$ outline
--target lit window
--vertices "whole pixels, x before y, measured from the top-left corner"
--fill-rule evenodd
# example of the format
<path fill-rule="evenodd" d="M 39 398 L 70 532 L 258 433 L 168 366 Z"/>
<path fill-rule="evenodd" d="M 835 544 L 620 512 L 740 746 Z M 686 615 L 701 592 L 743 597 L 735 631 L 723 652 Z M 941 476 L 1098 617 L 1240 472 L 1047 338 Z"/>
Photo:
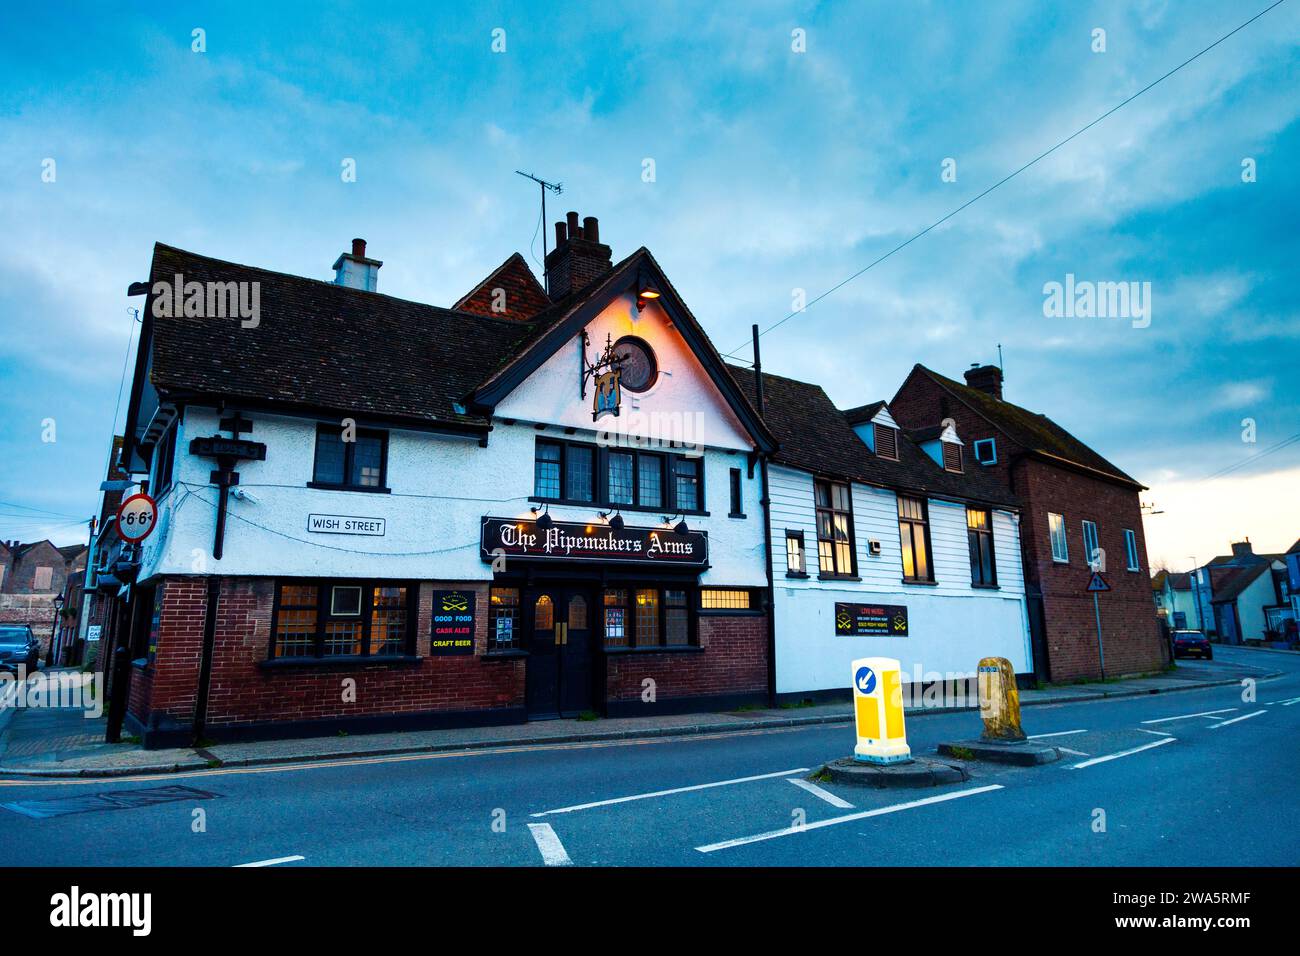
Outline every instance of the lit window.
<path fill-rule="evenodd" d="M 1050 542 L 1053 561 L 1060 563 L 1068 563 L 1068 545 L 1064 518 L 1061 514 L 1049 513 L 1048 515 Z"/>
<path fill-rule="evenodd" d="M 515 645 L 515 637 L 518 629 L 520 594 L 517 588 L 494 588 L 490 591 L 489 614 L 490 625 L 489 636 L 490 649 L 512 649 Z"/>
<path fill-rule="evenodd" d="M 804 531 L 786 531 L 787 563 L 787 574 L 806 575 Z"/>
<path fill-rule="evenodd" d="M 905 581 L 922 582 L 933 582 L 934 578 L 930 555 L 927 504 L 925 500 L 898 495 L 897 504 L 902 554 L 903 577 Z"/>
<path fill-rule="evenodd" d="M 996 571 L 995 567 L 991 513 L 987 510 L 967 508 L 968 540 L 973 586 L 996 587 Z"/>
<path fill-rule="evenodd" d="M 717 588 L 701 589 L 700 596 L 700 608 L 706 610 L 748 610 L 751 606 L 751 595 L 749 590 L 729 588 L 725 589 Z"/>
<path fill-rule="evenodd" d="M 852 519 L 850 487 L 846 484 L 819 480 L 814 482 L 815 504 L 820 570 L 823 575 L 840 576 L 850 576 L 854 574 L 852 535 Z"/>

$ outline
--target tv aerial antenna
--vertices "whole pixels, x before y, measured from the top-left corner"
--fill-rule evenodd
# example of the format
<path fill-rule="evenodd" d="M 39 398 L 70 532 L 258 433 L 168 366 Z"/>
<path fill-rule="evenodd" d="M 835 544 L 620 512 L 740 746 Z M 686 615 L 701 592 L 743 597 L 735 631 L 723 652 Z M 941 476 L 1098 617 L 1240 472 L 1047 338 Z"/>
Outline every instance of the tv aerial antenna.
<path fill-rule="evenodd" d="M 543 246 L 544 250 L 543 261 L 543 283 L 549 295 L 549 279 L 545 263 L 547 248 L 546 196 L 548 191 L 560 196 L 563 191 L 563 184 L 558 182 L 554 183 L 542 179 L 534 174 L 516 170 L 516 174 L 533 181 L 539 185 L 541 190 L 541 206 Z"/>

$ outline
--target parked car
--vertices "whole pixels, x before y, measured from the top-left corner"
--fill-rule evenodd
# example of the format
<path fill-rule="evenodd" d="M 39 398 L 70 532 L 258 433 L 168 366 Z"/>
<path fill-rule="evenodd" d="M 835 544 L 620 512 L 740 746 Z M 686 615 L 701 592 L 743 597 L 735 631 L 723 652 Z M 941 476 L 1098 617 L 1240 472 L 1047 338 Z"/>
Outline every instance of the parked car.
<path fill-rule="evenodd" d="M 1174 630 L 1173 635 L 1174 658 L 1180 657 L 1197 656 L 1207 660 L 1213 660 L 1212 646 L 1208 638 L 1199 630 Z"/>
<path fill-rule="evenodd" d="M 19 666 L 24 664 L 28 673 L 34 672 L 37 668 L 40 650 L 39 640 L 28 625 L 0 624 L 0 669 L 17 673 Z"/>

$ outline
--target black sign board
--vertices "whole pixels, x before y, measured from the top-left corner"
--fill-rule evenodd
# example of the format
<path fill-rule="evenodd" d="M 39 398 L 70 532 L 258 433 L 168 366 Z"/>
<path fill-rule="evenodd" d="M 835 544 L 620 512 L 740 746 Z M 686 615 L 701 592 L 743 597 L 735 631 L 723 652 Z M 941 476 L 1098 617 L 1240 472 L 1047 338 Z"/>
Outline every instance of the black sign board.
<path fill-rule="evenodd" d="M 436 590 L 432 593 L 432 618 L 430 656 L 470 655 L 474 654 L 476 594 L 472 591 Z"/>
<path fill-rule="evenodd" d="M 835 605 L 835 633 L 839 635 L 862 636 L 908 636 L 908 616 L 906 606 L 875 604 L 837 603 Z"/>
<path fill-rule="evenodd" d="M 190 444 L 190 454 L 203 457 L 229 457 L 244 460 L 265 461 L 267 448 L 264 443 L 218 436 L 194 438 Z"/>
<path fill-rule="evenodd" d="M 692 531 L 681 534 L 670 528 L 623 527 L 617 530 L 601 522 L 586 524 L 554 522 L 546 529 L 539 528 L 534 520 L 483 517 L 481 533 L 481 558 L 488 563 L 501 553 L 508 557 L 565 562 L 597 562 L 623 565 L 662 566 L 703 570 L 708 566 L 708 532 Z"/>

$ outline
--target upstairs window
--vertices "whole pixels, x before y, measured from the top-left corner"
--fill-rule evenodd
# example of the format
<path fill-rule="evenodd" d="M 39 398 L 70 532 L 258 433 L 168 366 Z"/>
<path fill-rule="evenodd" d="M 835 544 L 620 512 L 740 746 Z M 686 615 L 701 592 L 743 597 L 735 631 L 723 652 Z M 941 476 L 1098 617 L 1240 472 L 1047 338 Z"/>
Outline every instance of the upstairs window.
<path fill-rule="evenodd" d="M 1053 513 L 1048 514 L 1049 533 L 1052 557 L 1053 561 L 1059 563 L 1068 563 L 1069 559 L 1065 522 L 1062 515 Z"/>
<path fill-rule="evenodd" d="M 562 447 L 557 443 L 538 441 L 535 452 L 535 477 L 534 492 L 539 497 L 559 498 L 561 494 L 562 455 Z"/>
<path fill-rule="evenodd" d="M 1124 537 L 1127 565 L 1127 570 L 1135 572 L 1140 570 L 1137 544 L 1135 532 L 1130 529 L 1124 529 Z"/>
<path fill-rule="evenodd" d="M 794 576 L 806 576 L 805 547 L 804 534 L 802 530 L 786 530 L 787 575 Z"/>
<path fill-rule="evenodd" d="M 700 511 L 700 496 L 699 491 L 701 458 L 676 458 L 674 464 L 676 507 L 679 512 Z"/>
<path fill-rule="evenodd" d="M 975 460 L 982 465 L 993 465 L 997 463 L 997 455 L 996 442 L 994 438 L 977 439 L 973 444 L 973 452 Z"/>
<path fill-rule="evenodd" d="M 730 517 L 743 517 L 742 478 L 740 469 L 732 468 L 729 473 L 730 481 Z"/>
<path fill-rule="evenodd" d="M 958 473 L 963 472 L 963 461 L 962 446 L 953 442 L 941 441 L 943 466 L 948 471 Z"/>
<path fill-rule="evenodd" d="M 154 454 L 154 475 L 150 490 L 155 499 L 160 498 L 173 485 L 178 426 L 175 419 L 169 426 L 155 447 Z"/>
<path fill-rule="evenodd" d="M 820 572 L 824 576 L 854 576 L 851 493 L 849 484 L 816 479 L 814 486 Z"/>
<path fill-rule="evenodd" d="M 877 423 L 873 427 L 875 451 L 879 457 L 898 461 L 898 448 L 897 429 Z"/>
<path fill-rule="evenodd" d="M 927 502 L 923 499 L 899 496 L 897 500 L 904 581 L 916 583 L 933 583 L 934 579 L 930 550 Z"/>
<path fill-rule="evenodd" d="M 1083 520 L 1082 525 L 1083 538 L 1085 551 L 1084 558 L 1092 570 L 1104 570 L 1099 544 L 1098 526 L 1094 521 Z"/>
<path fill-rule="evenodd" d="M 320 487 L 346 490 L 385 491 L 387 439 L 387 432 L 357 429 L 354 434 L 347 433 L 339 426 L 320 424 L 317 429 L 313 478 L 312 485 Z"/>
<path fill-rule="evenodd" d="M 997 585 L 991 515 L 990 510 L 967 508 L 968 540 L 973 586 L 982 587 L 994 587 Z"/>

